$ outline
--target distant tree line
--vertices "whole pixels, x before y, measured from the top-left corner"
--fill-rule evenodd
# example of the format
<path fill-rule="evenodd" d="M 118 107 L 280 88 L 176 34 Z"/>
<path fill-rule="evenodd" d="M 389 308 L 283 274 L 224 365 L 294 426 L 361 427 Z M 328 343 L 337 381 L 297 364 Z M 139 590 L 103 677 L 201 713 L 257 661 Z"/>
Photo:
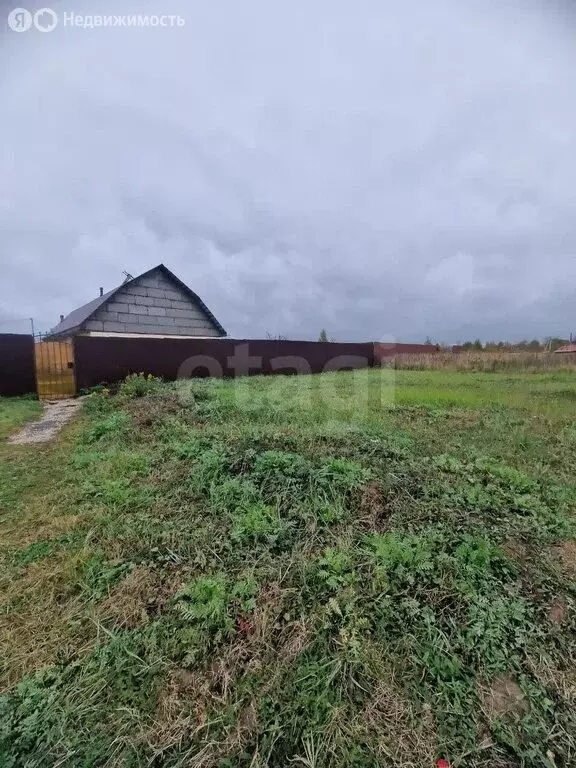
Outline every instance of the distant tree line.
<path fill-rule="evenodd" d="M 509 351 L 518 352 L 525 351 L 536 352 L 553 351 L 564 345 L 571 343 L 571 339 L 556 337 L 548 337 L 542 340 L 537 339 L 527 340 L 523 340 L 519 342 L 499 341 L 487 341 L 484 343 L 479 339 L 474 340 L 455 345 L 459 350 L 468 351 L 487 351 L 491 352 L 500 351 Z"/>
<path fill-rule="evenodd" d="M 570 338 L 548 337 L 541 339 L 524 340 L 517 342 L 504 341 L 504 340 L 483 342 L 478 338 L 474 340 L 452 345 L 434 341 L 430 336 L 426 337 L 424 344 L 432 345 L 446 351 L 453 349 L 460 351 L 517 352 L 535 352 L 554 351 L 562 346 L 573 343 L 573 337 L 571 333 Z M 318 342 L 335 342 L 334 338 L 329 337 L 326 329 L 322 328 L 318 337 Z M 272 334 L 268 332 L 267 339 L 286 340 L 287 336 L 280 334 Z"/>

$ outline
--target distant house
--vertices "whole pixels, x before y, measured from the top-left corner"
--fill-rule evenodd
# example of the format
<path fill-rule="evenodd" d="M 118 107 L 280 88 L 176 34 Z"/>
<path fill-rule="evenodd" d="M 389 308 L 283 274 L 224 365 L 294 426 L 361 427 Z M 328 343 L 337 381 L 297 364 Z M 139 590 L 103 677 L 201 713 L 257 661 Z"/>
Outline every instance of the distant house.
<path fill-rule="evenodd" d="M 568 344 L 560 347 L 553 352 L 556 354 L 572 354 L 576 355 L 576 343 L 571 343 L 573 344 Z"/>
<path fill-rule="evenodd" d="M 104 336 L 144 336 L 189 338 L 194 337 L 226 337 L 226 331 L 198 295 L 180 280 L 165 265 L 161 264 L 135 278 L 128 277 L 120 286 L 106 293 L 101 288 L 99 297 L 61 317 L 60 323 L 51 330 L 48 338 L 52 340 L 64 340 L 77 335 Z"/>

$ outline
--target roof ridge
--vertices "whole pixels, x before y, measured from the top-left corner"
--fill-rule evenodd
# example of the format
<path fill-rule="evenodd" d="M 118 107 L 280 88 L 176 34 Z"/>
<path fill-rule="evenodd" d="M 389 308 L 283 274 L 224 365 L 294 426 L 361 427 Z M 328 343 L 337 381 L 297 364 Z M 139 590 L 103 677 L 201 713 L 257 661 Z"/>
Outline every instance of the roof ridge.
<path fill-rule="evenodd" d="M 117 292 L 131 283 L 147 276 L 154 271 L 159 270 L 186 293 L 191 299 L 197 303 L 222 335 L 226 336 L 226 331 L 214 315 L 199 296 L 162 263 L 134 277 L 124 280 L 120 285 L 71 311 L 63 320 L 51 329 L 47 338 L 54 336 L 69 335 L 90 319 L 95 312 L 114 296 Z"/>

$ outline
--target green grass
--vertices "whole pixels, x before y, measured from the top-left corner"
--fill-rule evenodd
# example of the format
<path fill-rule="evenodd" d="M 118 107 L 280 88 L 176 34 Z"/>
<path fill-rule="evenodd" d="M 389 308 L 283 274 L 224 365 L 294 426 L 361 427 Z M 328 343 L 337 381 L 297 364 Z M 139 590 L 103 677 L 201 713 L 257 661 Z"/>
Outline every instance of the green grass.
<path fill-rule="evenodd" d="M 576 483 L 575 389 L 571 373 L 485 374 L 385 370 L 303 377 L 257 377 L 240 381 L 199 380 L 168 385 L 132 377 L 113 398 L 105 391 L 88 397 L 81 420 L 67 427 L 59 441 L 47 446 L 0 445 L 0 764 L 8 766 L 266 766 L 391 767 L 432 766 L 440 756 L 461 767 L 516 766 L 559 768 L 576 762 Z"/>
<path fill-rule="evenodd" d="M 574 383 L 576 374 L 573 370 L 538 374 L 527 374 L 523 376 L 517 373 L 500 374 L 484 373 L 473 374 L 444 371 L 395 371 L 394 375 L 397 389 L 396 404 L 421 405 L 431 407 L 447 405 L 468 408 L 475 408 L 498 405 L 520 407 L 553 415 L 557 413 L 576 414 L 576 390 Z"/>
<path fill-rule="evenodd" d="M 37 417 L 39 417 L 42 409 L 41 403 L 31 397 L 18 397 L 12 398 L 0 397 L 0 440 L 4 438 L 23 424 Z"/>

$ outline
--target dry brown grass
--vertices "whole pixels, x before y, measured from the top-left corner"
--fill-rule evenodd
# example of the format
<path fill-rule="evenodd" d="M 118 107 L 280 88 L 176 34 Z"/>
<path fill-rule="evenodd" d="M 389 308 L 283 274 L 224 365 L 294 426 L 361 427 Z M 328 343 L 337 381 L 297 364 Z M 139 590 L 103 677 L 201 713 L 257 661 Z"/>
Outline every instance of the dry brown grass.
<path fill-rule="evenodd" d="M 572 659 L 566 659 L 566 665 L 562 668 L 547 663 L 541 658 L 528 657 L 527 661 L 532 673 L 540 682 L 543 686 L 551 689 L 568 702 L 574 707 L 576 707 L 576 672 Z"/>
<path fill-rule="evenodd" d="M 390 510 L 387 509 L 380 484 L 373 482 L 363 488 L 360 503 L 360 515 L 359 522 L 367 530 L 373 532 L 381 532 L 387 529 L 389 522 Z"/>
<path fill-rule="evenodd" d="M 36 505 L 31 503 L 28 509 L 31 513 L 35 507 L 37 511 L 37 517 L 32 514 L 11 524 L 0 525 L 0 556 L 7 555 L 16 549 L 23 549 L 39 541 L 53 539 L 58 536 L 72 531 L 86 520 L 80 515 L 58 515 L 56 508 L 42 504 L 39 499 Z"/>
<path fill-rule="evenodd" d="M 229 647 L 224 655 L 205 671 L 193 673 L 180 667 L 171 670 L 161 691 L 156 712 L 153 718 L 142 727 L 135 739 L 135 743 L 145 744 L 156 758 L 177 747 L 188 750 L 186 765 L 202 768 L 217 767 L 221 759 L 235 754 L 247 745 L 258 724 L 257 703 L 253 698 L 241 704 L 234 701 L 234 679 L 240 670 L 252 670 L 260 668 L 253 642 L 240 641 Z M 203 733 L 210 724 L 210 712 L 223 706 L 235 709 L 235 722 L 230 725 L 226 737 L 219 743 L 208 741 L 203 744 Z M 198 742 L 196 746 L 189 745 Z"/>
<path fill-rule="evenodd" d="M 70 593 L 70 584 L 74 583 L 76 571 L 91 553 L 87 552 L 71 557 L 69 553 L 62 553 L 29 565 L 21 577 L 0 585 L 2 600 L 0 604 L 0 654 L 3 664 L 0 670 L 0 691 L 8 689 L 24 676 L 55 661 L 56 655 L 68 658 L 86 653 L 93 645 L 97 632 L 94 623 L 77 621 L 83 613 L 83 608 L 78 597 Z"/>
<path fill-rule="evenodd" d="M 236 640 L 223 648 L 219 657 L 204 670 L 191 672 L 180 667 L 170 670 L 160 694 L 157 709 L 152 719 L 143 725 L 135 739 L 136 743 L 145 744 L 157 759 L 174 748 L 186 750 L 186 764 L 195 768 L 216 768 L 224 757 L 229 758 L 246 749 L 258 727 L 258 703 L 254 697 L 241 702 L 236 700 L 235 681 L 239 675 L 261 675 L 267 667 L 272 673 L 259 689 L 259 696 L 265 696 L 278 685 L 280 680 L 310 642 L 312 629 L 302 621 L 298 621 L 278 635 L 276 630 L 278 617 L 285 608 L 289 595 L 278 582 L 272 582 L 260 593 L 248 632 L 241 633 Z M 204 731 L 210 726 L 211 713 L 222 708 L 234 709 L 235 721 L 229 725 L 225 738 L 219 743 L 205 741 Z M 257 747 L 252 759 L 254 767 L 262 765 Z M 276 662 L 270 667 L 270 654 Z M 197 746 L 190 746 L 195 740 Z"/>
<path fill-rule="evenodd" d="M 576 355 L 561 355 L 544 352 L 462 352 L 458 353 L 444 352 L 429 354 L 397 354 L 393 362 L 395 369 L 412 370 L 449 370 L 467 372 L 515 372 L 537 372 L 563 370 L 576 370 Z"/>
<path fill-rule="evenodd" d="M 57 443 L 41 446 L 0 446 L 0 458 L 13 474 L 13 482 L 19 490 L 17 502 L 5 505 L 4 523 L 0 527 L 0 672 L 0 690 L 7 689 L 24 676 L 55 661 L 56 657 L 69 658 L 83 654 L 91 648 L 97 632 L 95 625 L 86 619 L 86 614 L 75 589 L 78 572 L 82 564 L 94 554 L 85 547 L 73 554 L 64 547 L 58 548 L 34 562 L 18 562 L 15 558 L 26 553 L 27 548 L 39 542 L 51 543 L 59 536 L 70 533 L 88 520 L 82 514 L 67 514 L 68 510 L 78 512 L 73 503 L 73 491 L 61 482 L 61 468 L 66 465 L 70 448 L 78 431 L 78 424 L 66 426 Z"/>
<path fill-rule="evenodd" d="M 118 586 L 114 588 L 109 596 L 98 608 L 98 614 L 101 619 L 111 623 L 114 628 L 135 628 L 146 623 L 150 617 L 161 613 L 169 599 L 174 595 L 182 583 L 181 575 L 139 565 L 133 568 L 128 575 Z"/>
<path fill-rule="evenodd" d="M 180 747 L 184 741 L 192 739 L 202 731 L 206 723 L 205 703 L 209 696 L 209 684 L 202 674 L 194 674 L 184 669 L 175 668 L 169 673 L 159 696 L 157 711 L 151 721 L 145 724 L 134 741 L 147 744 L 156 758 L 171 749 Z"/>
<path fill-rule="evenodd" d="M 337 725 L 345 732 L 351 731 L 357 737 L 368 739 L 374 744 L 376 753 L 383 765 L 388 764 L 404 768 L 415 768 L 428 765 L 434 765 L 436 754 L 436 729 L 433 714 L 429 707 L 425 707 L 420 711 L 408 700 L 397 685 L 391 671 L 389 678 L 379 682 L 359 717 L 348 723 L 342 721 Z"/>
<path fill-rule="evenodd" d="M 135 428 L 148 427 L 159 421 L 163 417 L 170 414 L 176 414 L 182 410 L 182 401 L 176 394 L 171 393 L 160 395 L 148 395 L 134 400 L 128 403 L 126 409 L 132 416 L 132 422 Z"/>

